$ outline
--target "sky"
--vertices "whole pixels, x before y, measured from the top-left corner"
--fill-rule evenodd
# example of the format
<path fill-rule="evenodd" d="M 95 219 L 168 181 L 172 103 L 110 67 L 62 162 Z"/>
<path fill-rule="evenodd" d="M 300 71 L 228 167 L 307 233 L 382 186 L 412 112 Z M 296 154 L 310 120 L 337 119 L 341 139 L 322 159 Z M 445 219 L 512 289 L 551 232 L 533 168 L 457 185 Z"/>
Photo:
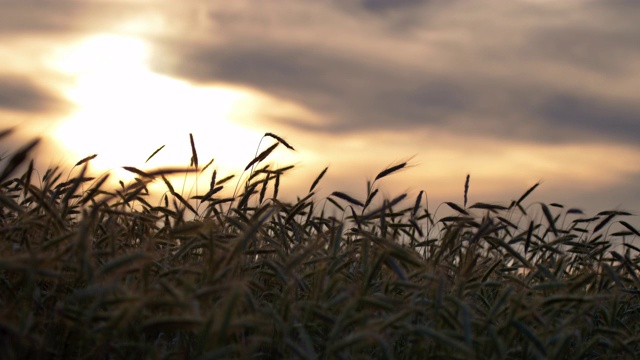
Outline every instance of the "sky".
<path fill-rule="evenodd" d="M 35 135 L 44 138 L 36 158 L 44 166 L 74 163 L 88 155 L 99 154 L 91 163 L 93 171 L 112 171 L 121 178 L 129 176 L 122 165 L 144 169 L 167 165 L 188 165 L 191 154 L 189 134 L 193 134 L 201 165 L 213 158 L 217 171 L 239 174 L 256 153 L 271 144 L 273 139 L 260 140 L 265 131 L 275 133 L 288 141 L 297 151 L 280 147 L 270 158 L 275 166 L 296 165 L 283 180 L 281 194 L 304 197 L 315 177 L 328 165 L 329 171 L 320 184 L 319 197 L 338 190 L 363 199 L 367 181 L 390 165 L 409 160 L 410 168 L 382 180 L 379 185 L 387 197 L 425 190 L 433 208 L 443 201 L 462 203 L 465 178 L 470 173 L 469 202 L 488 202 L 507 205 L 536 183 L 541 182 L 530 201 L 555 202 L 593 214 L 606 209 L 640 211 L 640 25 L 640 6 L 636 0 L 342 0 L 203 1 L 91 0 L 0 0 L 0 128 L 16 126 L 16 134 L 0 143 L 4 158 Z M 148 162 L 144 161 L 162 145 L 166 146 Z"/>

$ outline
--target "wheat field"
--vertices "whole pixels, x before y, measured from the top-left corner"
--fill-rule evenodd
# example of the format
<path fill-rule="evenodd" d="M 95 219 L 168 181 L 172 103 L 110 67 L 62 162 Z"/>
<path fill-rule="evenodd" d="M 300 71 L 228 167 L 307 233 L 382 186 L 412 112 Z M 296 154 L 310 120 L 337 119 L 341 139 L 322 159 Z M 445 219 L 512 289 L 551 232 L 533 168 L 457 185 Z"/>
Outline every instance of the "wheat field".
<path fill-rule="evenodd" d="M 588 217 L 575 208 L 527 201 L 539 184 L 535 184 L 506 206 L 486 203 L 467 204 L 470 178 L 466 178 L 463 203 L 446 202 L 435 206 L 452 214 L 438 219 L 424 191 L 411 198 L 405 193 L 385 200 L 378 193 L 383 180 L 408 166 L 404 161 L 381 170 L 367 185 L 367 196 L 361 199 L 338 190 L 321 199 L 314 192 L 329 169 L 325 168 L 295 201 L 280 201 L 280 180 L 292 167 L 273 168 L 268 159 L 274 149 L 295 150 L 285 139 L 268 132 L 254 158 L 246 165 L 244 176 L 218 177 L 215 168 L 199 165 L 195 143 L 191 136 L 192 155 L 189 167 L 146 170 L 128 167 L 137 179 L 114 188 L 107 187 L 108 174 L 93 178 L 86 169 L 95 155 L 81 159 L 71 171 L 35 169 L 29 155 L 37 145 L 36 139 L 6 158 L 0 176 L 0 358 L 5 359 L 568 359 L 640 358 L 640 249 L 633 244 L 640 234 L 625 218 L 632 214 L 611 210 Z M 189 174 L 212 179 L 206 191 L 190 196 L 175 190 L 169 176 Z M 155 196 L 148 190 L 151 183 L 165 184 L 167 190 Z M 234 190 L 232 196 L 224 195 L 223 189 Z"/>

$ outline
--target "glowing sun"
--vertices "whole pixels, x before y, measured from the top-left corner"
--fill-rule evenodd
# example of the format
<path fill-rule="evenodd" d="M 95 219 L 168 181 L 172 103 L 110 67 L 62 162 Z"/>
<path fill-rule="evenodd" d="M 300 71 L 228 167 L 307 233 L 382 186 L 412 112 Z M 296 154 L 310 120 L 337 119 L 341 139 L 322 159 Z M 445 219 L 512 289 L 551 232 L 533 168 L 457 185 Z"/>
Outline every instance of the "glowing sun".
<path fill-rule="evenodd" d="M 66 149 L 70 163 L 97 152 L 98 156 L 91 164 L 101 170 L 115 171 L 118 177 L 131 177 L 121 166 L 135 166 L 150 167 L 189 164 L 191 153 L 188 134 L 194 133 L 200 162 L 204 163 L 215 157 L 216 166 L 226 167 L 231 171 L 241 168 L 253 157 L 261 133 L 238 125 L 233 120 L 239 114 L 246 114 L 256 96 L 248 90 L 220 85 L 210 86 L 197 86 L 190 83 L 152 72 L 147 66 L 149 54 L 147 46 L 143 40 L 131 37 L 107 34 L 92 36 L 62 51 L 55 63 L 57 69 L 74 79 L 72 86 L 65 90 L 65 94 L 76 106 L 76 111 L 54 131 L 53 137 Z M 143 164 L 151 153 L 162 145 L 166 147 L 147 164 Z"/>

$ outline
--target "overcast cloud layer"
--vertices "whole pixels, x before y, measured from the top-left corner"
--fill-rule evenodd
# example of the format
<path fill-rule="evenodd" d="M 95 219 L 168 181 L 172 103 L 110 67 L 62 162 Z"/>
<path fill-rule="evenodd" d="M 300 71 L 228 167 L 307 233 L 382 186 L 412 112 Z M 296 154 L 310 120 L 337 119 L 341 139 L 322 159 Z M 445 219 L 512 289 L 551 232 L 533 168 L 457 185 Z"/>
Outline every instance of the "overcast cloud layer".
<path fill-rule="evenodd" d="M 402 1 L 397 7 L 381 1 L 345 2 L 282 2 L 268 3 L 247 2 L 235 9 L 211 7 L 206 18 L 194 21 L 173 40 L 159 45 L 154 68 L 196 81 L 223 81 L 251 86 L 304 105 L 325 117 L 325 123 L 311 125 L 291 119 L 280 119 L 305 129 L 332 132 L 358 132 L 365 128 L 372 130 L 398 129 L 410 131 L 431 126 L 499 138 L 518 139 L 535 142 L 624 142 L 636 145 L 640 139 L 640 106 L 637 91 L 640 80 L 640 34 L 638 5 L 631 1 L 523 1 L 517 2 L 489 1 Z M 202 32 L 210 33 L 209 41 L 202 41 Z"/>
<path fill-rule="evenodd" d="M 353 139 L 361 134 L 368 149 L 366 134 L 396 145 L 396 158 L 421 153 L 427 143 L 435 146 L 426 152 L 440 157 L 477 156 L 490 174 L 492 167 L 485 163 L 496 153 L 496 161 L 505 156 L 499 149 L 519 151 L 597 146 L 611 149 L 611 161 L 593 158 L 594 164 L 610 164 L 610 168 L 593 169 L 593 178 L 605 176 L 596 172 L 612 171 L 606 187 L 584 189 L 602 204 L 607 197 L 629 206 L 639 206 L 637 179 L 640 175 L 636 160 L 640 159 L 640 8 L 636 0 L 579 1 L 575 0 L 466 1 L 376 0 L 346 1 L 134 1 L 0 1 L 0 55 L 6 58 L 5 71 L 0 71 L 0 112 L 21 119 L 64 118 L 70 104 L 55 91 L 57 84 L 73 81 L 49 72 L 38 57 L 40 49 L 50 49 L 51 44 L 73 41 L 92 33 L 113 32 L 143 37 L 152 50 L 149 66 L 155 72 L 199 84 L 221 83 L 249 88 L 306 109 L 306 115 L 271 112 L 256 121 L 265 128 L 267 123 L 302 136 L 307 147 L 320 149 L 326 139 Z M 587 161 L 577 155 L 557 154 L 558 164 L 541 164 L 556 156 L 551 152 L 536 163 L 522 162 L 527 171 L 552 168 L 556 175 L 573 163 Z M 473 160 L 460 160 L 462 172 L 475 170 Z M 556 196 L 572 185 L 557 186 Z M 576 179 L 585 174 L 566 174 L 566 179 Z M 433 183 L 452 181 L 436 178 Z"/>

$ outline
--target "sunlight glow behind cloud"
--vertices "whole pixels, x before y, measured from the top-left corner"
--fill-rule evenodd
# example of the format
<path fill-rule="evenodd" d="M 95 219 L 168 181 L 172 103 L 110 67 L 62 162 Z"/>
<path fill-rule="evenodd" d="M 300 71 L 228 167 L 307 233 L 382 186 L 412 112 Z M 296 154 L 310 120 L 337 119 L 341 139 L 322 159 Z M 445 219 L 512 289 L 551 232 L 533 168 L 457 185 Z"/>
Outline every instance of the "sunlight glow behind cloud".
<path fill-rule="evenodd" d="M 188 133 L 195 133 L 201 163 L 215 157 L 221 159 L 215 164 L 234 170 L 251 159 L 260 135 L 257 131 L 244 128 L 233 121 L 234 117 L 250 108 L 256 96 L 248 92 L 219 85 L 197 86 L 151 72 L 146 66 L 146 48 L 144 42 L 138 39 L 112 35 L 98 35 L 89 38 L 72 47 L 56 61 L 60 70 L 76 77 L 75 85 L 64 92 L 68 98 L 76 104 L 77 110 L 69 119 L 61 123 L 54 135 L 78 160 L 95 152 L 99 156 L 91 163 L 101 170 L 116 170 L 116 177 L 131 179 L 132 175 L 118 168 L 128 165 L 140 166 L 153 151 L 164 144 L 169 148 L 160 154 L 149 163 L 158 166 L 187 166 L 191 155 L 188 140 Z"/>

